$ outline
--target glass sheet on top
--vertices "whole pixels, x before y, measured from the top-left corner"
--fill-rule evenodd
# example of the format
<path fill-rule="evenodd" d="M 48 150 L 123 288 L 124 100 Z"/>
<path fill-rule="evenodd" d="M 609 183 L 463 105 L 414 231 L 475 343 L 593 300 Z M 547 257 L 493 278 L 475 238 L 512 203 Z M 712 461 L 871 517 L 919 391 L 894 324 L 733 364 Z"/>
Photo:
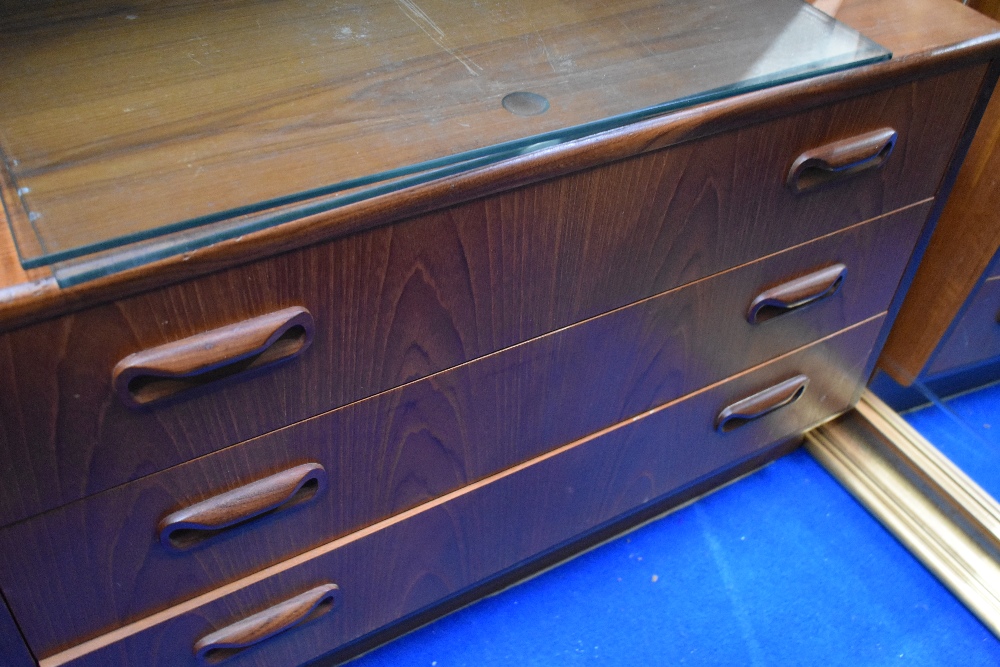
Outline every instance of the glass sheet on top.
<path fill-rule="evenodd" d="M 72 284 L 228 238 L 599 132 L 689 105 L 888 58 L 886 50 L 800 0 L 450 1 L 412 0 L 192 2 L 188 0 L 3 3 L 0 22 L 0 143 L 3 201 L 24 267 L 54 264 L 61 284 Z"/>

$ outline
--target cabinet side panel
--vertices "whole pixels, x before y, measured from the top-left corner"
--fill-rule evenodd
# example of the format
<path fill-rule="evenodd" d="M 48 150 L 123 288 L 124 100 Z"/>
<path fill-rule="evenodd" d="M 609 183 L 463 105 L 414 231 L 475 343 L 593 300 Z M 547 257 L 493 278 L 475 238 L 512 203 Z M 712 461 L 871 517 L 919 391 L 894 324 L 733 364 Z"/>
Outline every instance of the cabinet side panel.
<path fill-rule="evenodd" d="M 933 354 L 983 275 L 1000 246 L 1000 226 L 997 213 L 1000 208 L 1000 95 L 994 91 L 950 195 L 940 217 L 881 356 L 879 365 L 899 383 L 908 385 L 923 372 Z M 999 65 L 994 63 L 992 74 L 994 78 Z"/>

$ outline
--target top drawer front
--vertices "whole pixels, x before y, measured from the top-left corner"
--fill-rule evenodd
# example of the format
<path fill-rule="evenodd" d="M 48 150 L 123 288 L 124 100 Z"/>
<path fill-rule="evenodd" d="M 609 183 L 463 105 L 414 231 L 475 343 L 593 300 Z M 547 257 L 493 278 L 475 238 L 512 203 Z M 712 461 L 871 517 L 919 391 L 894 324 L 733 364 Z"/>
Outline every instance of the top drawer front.
<path fill-rule="evenodd" d="M 868 218 L 932 195 L 963 123 L 983 72 L 974 68 L 923 81 L 486 198 L 390 226 L 261 261 L 7 333 L 0 338 L 0 438 L 6 463 L 0 476 L 0 523 L 13 521 L 294 422 Z M 112 392 L 111 371 L 129 354 L 292 306 L 304 306 L 316 317 L 313 345 L 294 361 L 164 404 L 137 410 L 126 407 Z M 899 141 L 883 167 L 807 194 L 795 195 L 784 183 L 791 163 L 810 148 L 886 127 L 897 130 Z"/>

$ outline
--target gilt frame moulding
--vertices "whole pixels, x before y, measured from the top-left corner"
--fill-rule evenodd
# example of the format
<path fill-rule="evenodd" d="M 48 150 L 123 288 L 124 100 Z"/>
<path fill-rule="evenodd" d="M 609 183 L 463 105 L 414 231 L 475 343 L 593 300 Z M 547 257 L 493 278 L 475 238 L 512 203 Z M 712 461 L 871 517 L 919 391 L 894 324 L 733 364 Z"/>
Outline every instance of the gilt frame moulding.
<path fill-rule="evenodd" d="M 1000 637 L 1000 504 L 971 479 L 871 391 L 866 389 L 855 410 L 806 434 L 806 448 L 828 471 L 930 570 L 996 635 Z"/>

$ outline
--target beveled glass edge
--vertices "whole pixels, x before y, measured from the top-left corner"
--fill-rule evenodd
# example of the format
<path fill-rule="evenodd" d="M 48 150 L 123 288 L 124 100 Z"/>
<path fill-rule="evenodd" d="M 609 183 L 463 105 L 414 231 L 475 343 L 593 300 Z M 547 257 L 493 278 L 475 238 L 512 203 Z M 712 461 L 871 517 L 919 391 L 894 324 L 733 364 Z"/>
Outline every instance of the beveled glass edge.
<path fill-rule="evenodd" d="M 893 56 L 890 52 L 859 33 L 859 38 L 876 52 L 865 58 L 843 55 L 816 61 L 783 71 L 780 75 L 760 76 L 624 114 L 510 142 L 413 165 L 397 172 L 386 172 L 361 179 L 372 186 L 330 199 L 323 198 L 344 191 L 341 184 L 295 194 L 249 207 L 241 215 L 266 214 L 243 221 L 228 217 L 205 222 L 198 218 L 182 221 L 148 231 L 115 238 L 116 244 L 98 243 L 21 261 L 25 269 L 53 265 L 57 282 L 63 289 L 213 244 L 415 186 L 570 142 L 696 105 L 889 60 Z M 205 234 L 173 242 L 170 236 L 200 229 L 205 230 Z M 282 205 L 294 207 L 268 216 L 267 210 Z M 113 250 L 124 251 L 114 255 L 96 258 L 92 255 Z M 134 246 L 146 241 L 159 241 L 148 246 Z"/>

